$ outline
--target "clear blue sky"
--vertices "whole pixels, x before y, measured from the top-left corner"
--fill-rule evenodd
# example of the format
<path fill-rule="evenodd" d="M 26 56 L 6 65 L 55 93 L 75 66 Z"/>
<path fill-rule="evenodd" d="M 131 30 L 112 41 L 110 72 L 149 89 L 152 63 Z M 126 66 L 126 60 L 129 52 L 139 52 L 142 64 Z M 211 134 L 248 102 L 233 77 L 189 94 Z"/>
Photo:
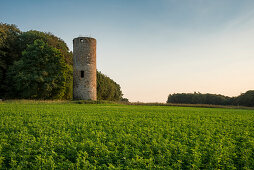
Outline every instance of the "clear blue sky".
<path fill-rule="evenodd" d="M 124 95 L 132 101 L 155 102 L 165 102 L 169 93 L 187 92 L 216 93 L 233 96 L 254 88 L 254 0 L 248 0 L 79 0 L 68 0 L 21 0 L 1 0 L 0 5 L 0 22 L 12 24 L 16 24 L 23 32 L 32 29 L 53 33 L 64 40 L 72 51 L 72 39 L 79 36 L 91 36 L 97 39 L 97 69 L 112 78 L 121 85 Z"/>

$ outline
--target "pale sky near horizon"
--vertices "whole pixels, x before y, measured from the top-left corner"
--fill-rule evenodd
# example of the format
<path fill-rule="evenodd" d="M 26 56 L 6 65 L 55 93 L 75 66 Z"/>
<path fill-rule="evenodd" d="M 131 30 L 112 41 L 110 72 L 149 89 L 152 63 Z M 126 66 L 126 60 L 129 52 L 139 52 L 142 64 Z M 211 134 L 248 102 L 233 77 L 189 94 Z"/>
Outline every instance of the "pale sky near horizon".
<path fill-rule="evenodd" d="M 144 102 L 166 102 L 168 95 L 174 93 L 191 92 L 211 93 L 235 96 L 248 90 L 254 89 L 254 0 L 142 0 L 74 0 L 70 1 L 64 0 L 46 0 L 42 1 L 30 0 L 19 0 L 6 1 L 0 0 L 0 22 L 11 24 L 16 24 L 21 31 L 36 30 L 50 32 L 64 40 L 72 52 L 72 39 L 79 36 L 90 36 L 97 39 L 97 69 L 119 83 L 126 98 L 133 102 L 139 101 Z"/>

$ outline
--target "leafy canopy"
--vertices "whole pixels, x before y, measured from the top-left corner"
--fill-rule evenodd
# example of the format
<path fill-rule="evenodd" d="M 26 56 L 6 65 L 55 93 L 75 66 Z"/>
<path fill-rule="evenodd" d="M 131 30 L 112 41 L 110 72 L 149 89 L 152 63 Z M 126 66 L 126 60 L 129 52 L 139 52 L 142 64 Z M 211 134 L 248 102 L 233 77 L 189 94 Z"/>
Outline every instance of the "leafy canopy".
<path fill-rule="evenodd" d="M 117 101 L 121 100 L 123 95 L 121 89 L 120 85 L 118 84 L 110 78 L 98 71 L 97 72 L 97 99 L 100 100 L 104 100 Z"/>
<path fill-rule="evenodd" d="M 21 53 L 18 48 L 19 36 L 21 32 L 15 25 L 12 25 L 0 23 L 0 98 L 5 95 L 7 91 L 8 85 L 5 80 L 6 80 L 6 73 L 10 65 L 12 65 L 15 60 L 19 59 Z"/>
<path fill-rule="evenodd" d="M 61 53 L 58 49 L 50 46 L 43 41 L 38 39 L 33 42 L 35 43 L 28 45 L 27 49 L 23 51 L 21 59 L 14 63 L 9 69 L 8 76 L 15 89 L 11 89 L 16 93 L 15 96 L 19 96 L 21 98 L 44 99 L 59 99 L 64 98 L 67 86 L 66 82 L 68 75 L 72 70 L 67 66 Z"/>

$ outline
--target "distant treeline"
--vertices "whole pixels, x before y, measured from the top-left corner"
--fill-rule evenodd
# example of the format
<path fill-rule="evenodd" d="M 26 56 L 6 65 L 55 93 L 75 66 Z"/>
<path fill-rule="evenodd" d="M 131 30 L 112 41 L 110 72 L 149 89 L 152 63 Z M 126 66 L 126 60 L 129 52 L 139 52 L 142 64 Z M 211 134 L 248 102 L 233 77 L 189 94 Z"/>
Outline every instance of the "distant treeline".
<path fill-rule="evenodd" d="M 167 103 L 171 103 L 188 104 L 202 104 L 221 105 L 238 105 L 252 107 L 254 106 L 254 90 L 250 90 L 245 93 L 243 93 L 240 95 L 236 97 L 231 97 L 215 94 L 209 94 L 193 93 L 182 93 L 170 94 L 168 97 Z"/>
<path fill-rule="evenodd" d="M 25 32 L 20 31 L 15 25 L 0 23 L 0 98 L 4 98 L 9 99 L 13 98 L 28 99 L 72 99 L 73 77 L 73 67 L 72 63 L 73 55 L 63 40 L 50 33 L 43 32 L 32 30 Z M 99 100 L 110 100 L 117 101 L 122 100 L 122 96 L 123 96 L 120 85 L 100 72 L 97 71 L 97 95 Z"/>

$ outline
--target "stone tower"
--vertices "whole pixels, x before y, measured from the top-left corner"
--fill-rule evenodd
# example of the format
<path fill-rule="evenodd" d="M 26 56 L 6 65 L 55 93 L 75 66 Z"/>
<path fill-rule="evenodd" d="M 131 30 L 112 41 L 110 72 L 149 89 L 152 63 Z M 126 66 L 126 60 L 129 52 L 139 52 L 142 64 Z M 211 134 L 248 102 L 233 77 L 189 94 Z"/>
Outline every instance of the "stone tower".
<path fill-rule="evenodd" d="M 97 98 L 97 94 L 96 67 L 96 39 L 88 37 L 80 37 L 73 39 L 73 99 L 90 100 L 96 100 Z"/>

